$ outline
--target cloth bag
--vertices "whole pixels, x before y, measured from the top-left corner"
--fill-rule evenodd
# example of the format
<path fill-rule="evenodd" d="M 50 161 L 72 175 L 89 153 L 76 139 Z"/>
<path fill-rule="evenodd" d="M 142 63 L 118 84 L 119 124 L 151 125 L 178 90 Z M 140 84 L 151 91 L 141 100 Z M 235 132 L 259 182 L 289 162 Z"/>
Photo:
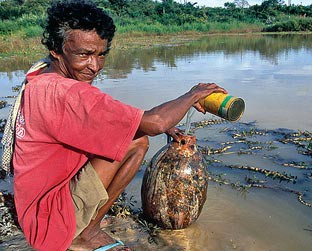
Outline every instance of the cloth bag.
<path fill-rule="evenodd" d="M 26 77 L 22 83 L 21 88 L 11 109 L 8 116 L 4 130 L 3 137 L 1 142 L 2 146 L 2 162 L 1 166 L 4 171 L 8 174 L 13 174 L 12 160 L 14 148 L 15 138 L 15 125 L 17 116 L 20 106 L 24 91 L 27 82 Z M 48 66 L 50 61 L 48 58 L 40 60 L 33 64 L 26 74 L 26 75 Z"/>

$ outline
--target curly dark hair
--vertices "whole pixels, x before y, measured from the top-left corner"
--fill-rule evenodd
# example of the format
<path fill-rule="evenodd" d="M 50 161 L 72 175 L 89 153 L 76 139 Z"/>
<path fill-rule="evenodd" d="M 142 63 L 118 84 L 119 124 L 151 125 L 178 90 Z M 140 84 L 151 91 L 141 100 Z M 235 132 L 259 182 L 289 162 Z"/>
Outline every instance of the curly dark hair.
<path fill-rule="evenodd" d="M 116 29 L 112 18 L 102 9 L 97 6 L 93 1 L 83 0 L 58 0 L 52 2 L 51 6 L 47 10 L 48 17 L 45 29 L 43 35 L 42 43 L 50 50 L 52 50 L 58 53 L 62 53 L 62 48 L 67 35 L 71 30 L 78 29 L 87 31 L 96 30 L 97 34 L 103 39 L 108 39 L 107 50 L 109 49 Z"/>

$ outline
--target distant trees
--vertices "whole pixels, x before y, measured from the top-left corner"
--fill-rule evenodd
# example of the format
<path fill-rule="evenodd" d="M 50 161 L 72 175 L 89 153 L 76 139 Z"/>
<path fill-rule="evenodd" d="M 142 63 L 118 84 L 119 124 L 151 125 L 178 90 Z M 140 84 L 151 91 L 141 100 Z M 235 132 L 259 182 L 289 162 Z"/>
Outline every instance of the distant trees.
<path fill-rule="evenodd" d="M 248 1 L 244 0 L 234 0 L 233 4 L 237 7 L 240 8 L 245 8 L 249 7 L 249 5 Z"/>
<path fill-rule="evenodd" d="M 32 14 L 42 14 L 46 9 L 48 7 L 51 0 L 4 0 L 0 2 L 0 20 L 13 19 L 19 18 L 23 15 Z"/>

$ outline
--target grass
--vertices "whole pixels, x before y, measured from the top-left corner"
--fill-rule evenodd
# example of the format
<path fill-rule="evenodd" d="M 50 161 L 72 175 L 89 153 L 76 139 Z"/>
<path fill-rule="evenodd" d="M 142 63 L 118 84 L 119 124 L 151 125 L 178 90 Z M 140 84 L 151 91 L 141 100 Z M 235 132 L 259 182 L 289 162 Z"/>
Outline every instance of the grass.
<path fill-rule="evenodd" d="M 113 47 L 122 48 L 129 46 L 135 46 L 139 44 L 145 46 L 149 46 L 157 41 L 157 37 L 161 36 L 163 38 L 170 35 L 198 35 L 204 33 L 233 33 L 260 32 L 262 28 L 261 24 L 249 24 L 238 22 L 234 22 L 230 24 L 213 22 L 209 23 L 188 23 L 181 25 L 163 25 L 159 23 L 153 24 L 141 22 L 133 22 L 122 26 L 117 23 L 117 32 L 113 43 Z M 36 20 L 32 15 L 19 19 L 20 24 L 26 23 L 30 23 L 34 25 L 21 25 L 21 28 L 13 32 L 16 28 L 12 27 L 13 23 L 1 23 L 0 27 L 2 31 L 6 29 L 5 32 L 0 33 L 0 58 L 19 56 L 35 56 L 47 53 L 40 41 L 43 30 L 39 24 L 33 24 Z"/>
<path fill-rule="evenodd" d="M 41 45 L 41 41 L 40 37 L 27 37 L 23 34 L 17 33 L 19 34 L 7 35 L 1 35 L 0 38 L 0 58 L 10 57 L 31 56 L 31 55 L 35 56 L 43 53 L 44 49 L 43 45 Z"/>

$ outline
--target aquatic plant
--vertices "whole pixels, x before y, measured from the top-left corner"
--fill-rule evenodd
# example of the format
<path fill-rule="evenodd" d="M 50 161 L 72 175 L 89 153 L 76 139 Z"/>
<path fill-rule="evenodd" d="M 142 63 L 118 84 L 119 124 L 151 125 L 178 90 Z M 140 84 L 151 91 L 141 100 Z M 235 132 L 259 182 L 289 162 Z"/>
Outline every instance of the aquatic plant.
<path fill-rule="evenodd" d="M 0 119 L 0 133 L 3 133 L 4 132 L 4 128 L 7 121 L 7 119 Z"/>
<path fill-rule="evenodd" d="M 266 177 L 270 177 L 274 179 L 279 179 L 280 182 L 283 181 L 291 182 L 296 183 L 296 181 L 297 177 L 286 173 L 284 172 L 282 173 L 265 169 L 257 167 L 250 166 L 236 165 L 228 165 L 229 168 L 234 168 L 247 170 L 256 172 L 261 173 L 263 173 Z"/>
<path fill-rule="evenodd" d="M 4 100 L 0 100 L 0 109 L 4 108 L 5 106 L 6 108 L 7 103 L 8 102 Z"/>
<path fill-rule="evenodd" d="M 161 230 L 159 226 L 144 219 L 142 215 L 142 214 L 139 215 L 141 216 L 137 218 L 137 222 L 139 223 L 141 228 L 140 231 L 144 231 L 148 233 L 149 234 L 148 241 L 150 244 L 153 243 L 157 244 L 158 243 L 157 238 L 159 236 L 160 230 Z"/>
<path fill-rule="evenodd" d="M 204 146 L 206 147 L 199 147 L 199 151 L 200 150 L 202 154 L 208 155 L 217 154 L 225 153 L 227 150 L 231 148 L 231 146 L 223 146 L 219 148 L 214 149 L 209 146 Z"/>
<path fill-rule="evenodd" d="M 128 198 L 126 193 L 124 192 L 123 191 L 114 203 L 110 208 L 108 213 L 111 215 L 125 218 L 133 214 L 133 210 L 132 207 L 134 207 L 135 203 L 137 203 L 138 202 L 132 199 L 135 197 L 131 196 L 132 197 Z"/>
<path fill-rule="evenodd" d="M 9 193 L 4 193 L 0 191 L 0 238 L 1 236 L 0 241 L 5 237 L 14 235 L 15 233 L 18 229 L 17 216 L 15 212 L 15 209 L 13 195 Z"/>
<path fill-rule="evenodd" d="M 21 88 L 21 85 L 15 85 L 17 86 L 13 86 L 12 89 L 13 92 L 19 92 Z"/>
<path fill-rule="evenodd" d="M 295 189 L 295 185 L 298 181 L 298 177 L 290 173 L 292 167 L 298 170 L 294 171 L 297 174 L 299 170 L 312 170 L 311 161 L 303 161 L 300 156 L 305 155 L 311 155 L 312 145 L 312 133 L 307 131 L 299 131 L 295 132 L 287 129 L 280 129 L 272 130 L 258 129 L 254 123 L 244 123 L 226 124 L 224 128 L 219 129 L 223 124 L 212 123 L 200 122 L 195 123 L 198 125 L 202 125 L 197 128 L 208 127 L 214 132 L 223 133 L 226 138 L 233 137 L 234 141 L 218 142 L 214 142 L 214 147 L 210 146 L 212 136 L 207 140 L 202 140 L 199 148 L 207 162 L 207 167 L 209 171 L 209 180 L 221 185 L 228 185 L 237 190 L 246 193 L 251 188 L 266 188 L 279 190 L 296 194 L 299 202 L 309 207 L 312 206 L 310 202 L 304 200 L 306 191 L 299 191 Z M 242 155 L 256 155 L 257 158 L 270 159 L 273 163 L 268 169 L 246 164 L 230 164 L 226 163 L 227 158 L 223 157 L 230 154 L 239 156 Z M 229 168 L 248 172 L 245 178 L 245 183 L 241 180 L 239 176 L 231 175 L 230 178 L 226 178 L 227 172 L 219 175 L 219 169 L 224 172 L 224 168 Z M 280 147 L 283 152 L 290 151 L 294 154 L 292 145 L 295 146 L 297 151 L 297 160 L 286 160 L 280 155 L 280 151 L 277 151 Z M 289 183 L 294 189 L 289 188 L 284 185 L 274 185 L 273 180 L 278 180 L 278 183 L 284 182 Z M 312 173 L 301 173 L 308 179 L 312 179 Z M 257 175 L 249 176 L 253 173 L 258 174 L 263 174 L 263 179 Z M 286 148 L 281 148 L 282 144 L 286 144 L 291 145 Z M 277 168 L 277 170 L 271 170 L 271 168 Z M 290 171 L 286 172 L 285 167 Z M 303 180 L 299 180 L 300 185 Z M 272 181 L 268 180 L 269 177 Z"/>
<path fill-rule="evenodd" d="M 309 167 L 307 163 L 303 162 L 298 162 L 292 161 L 288 163 L 283 163 L 283 166 L 287 167 L 291 167 L 301 169 L 311 170 L 312 168 L 312 167 Z"/>
<path fill-rule="evenodd" d="M 288 134 L 284 134 L 284 138 L 279 141 L 283 143 L 284 144 L 293 144 L 297 146 L 299 152 L 304 155 L 308 155 L 312 156 L 312 133 L 307 131 L 297 131 L 299 132 Z"/>
<path fill-rule="evenodd" d="M 248 130 L 244 130 L 240 132 L 234 133 L 233 132 L 232 136 L 235 140 L 237 138 L 241 139 L 245 139 L 247 137 L 251 137 L 255 135 L 262 135 L 262 136 L 267 134 L 268 133 L 264 130 L 260 130 L 255 128 L 251 128 L 251 129 L 247 131 Z"/>

